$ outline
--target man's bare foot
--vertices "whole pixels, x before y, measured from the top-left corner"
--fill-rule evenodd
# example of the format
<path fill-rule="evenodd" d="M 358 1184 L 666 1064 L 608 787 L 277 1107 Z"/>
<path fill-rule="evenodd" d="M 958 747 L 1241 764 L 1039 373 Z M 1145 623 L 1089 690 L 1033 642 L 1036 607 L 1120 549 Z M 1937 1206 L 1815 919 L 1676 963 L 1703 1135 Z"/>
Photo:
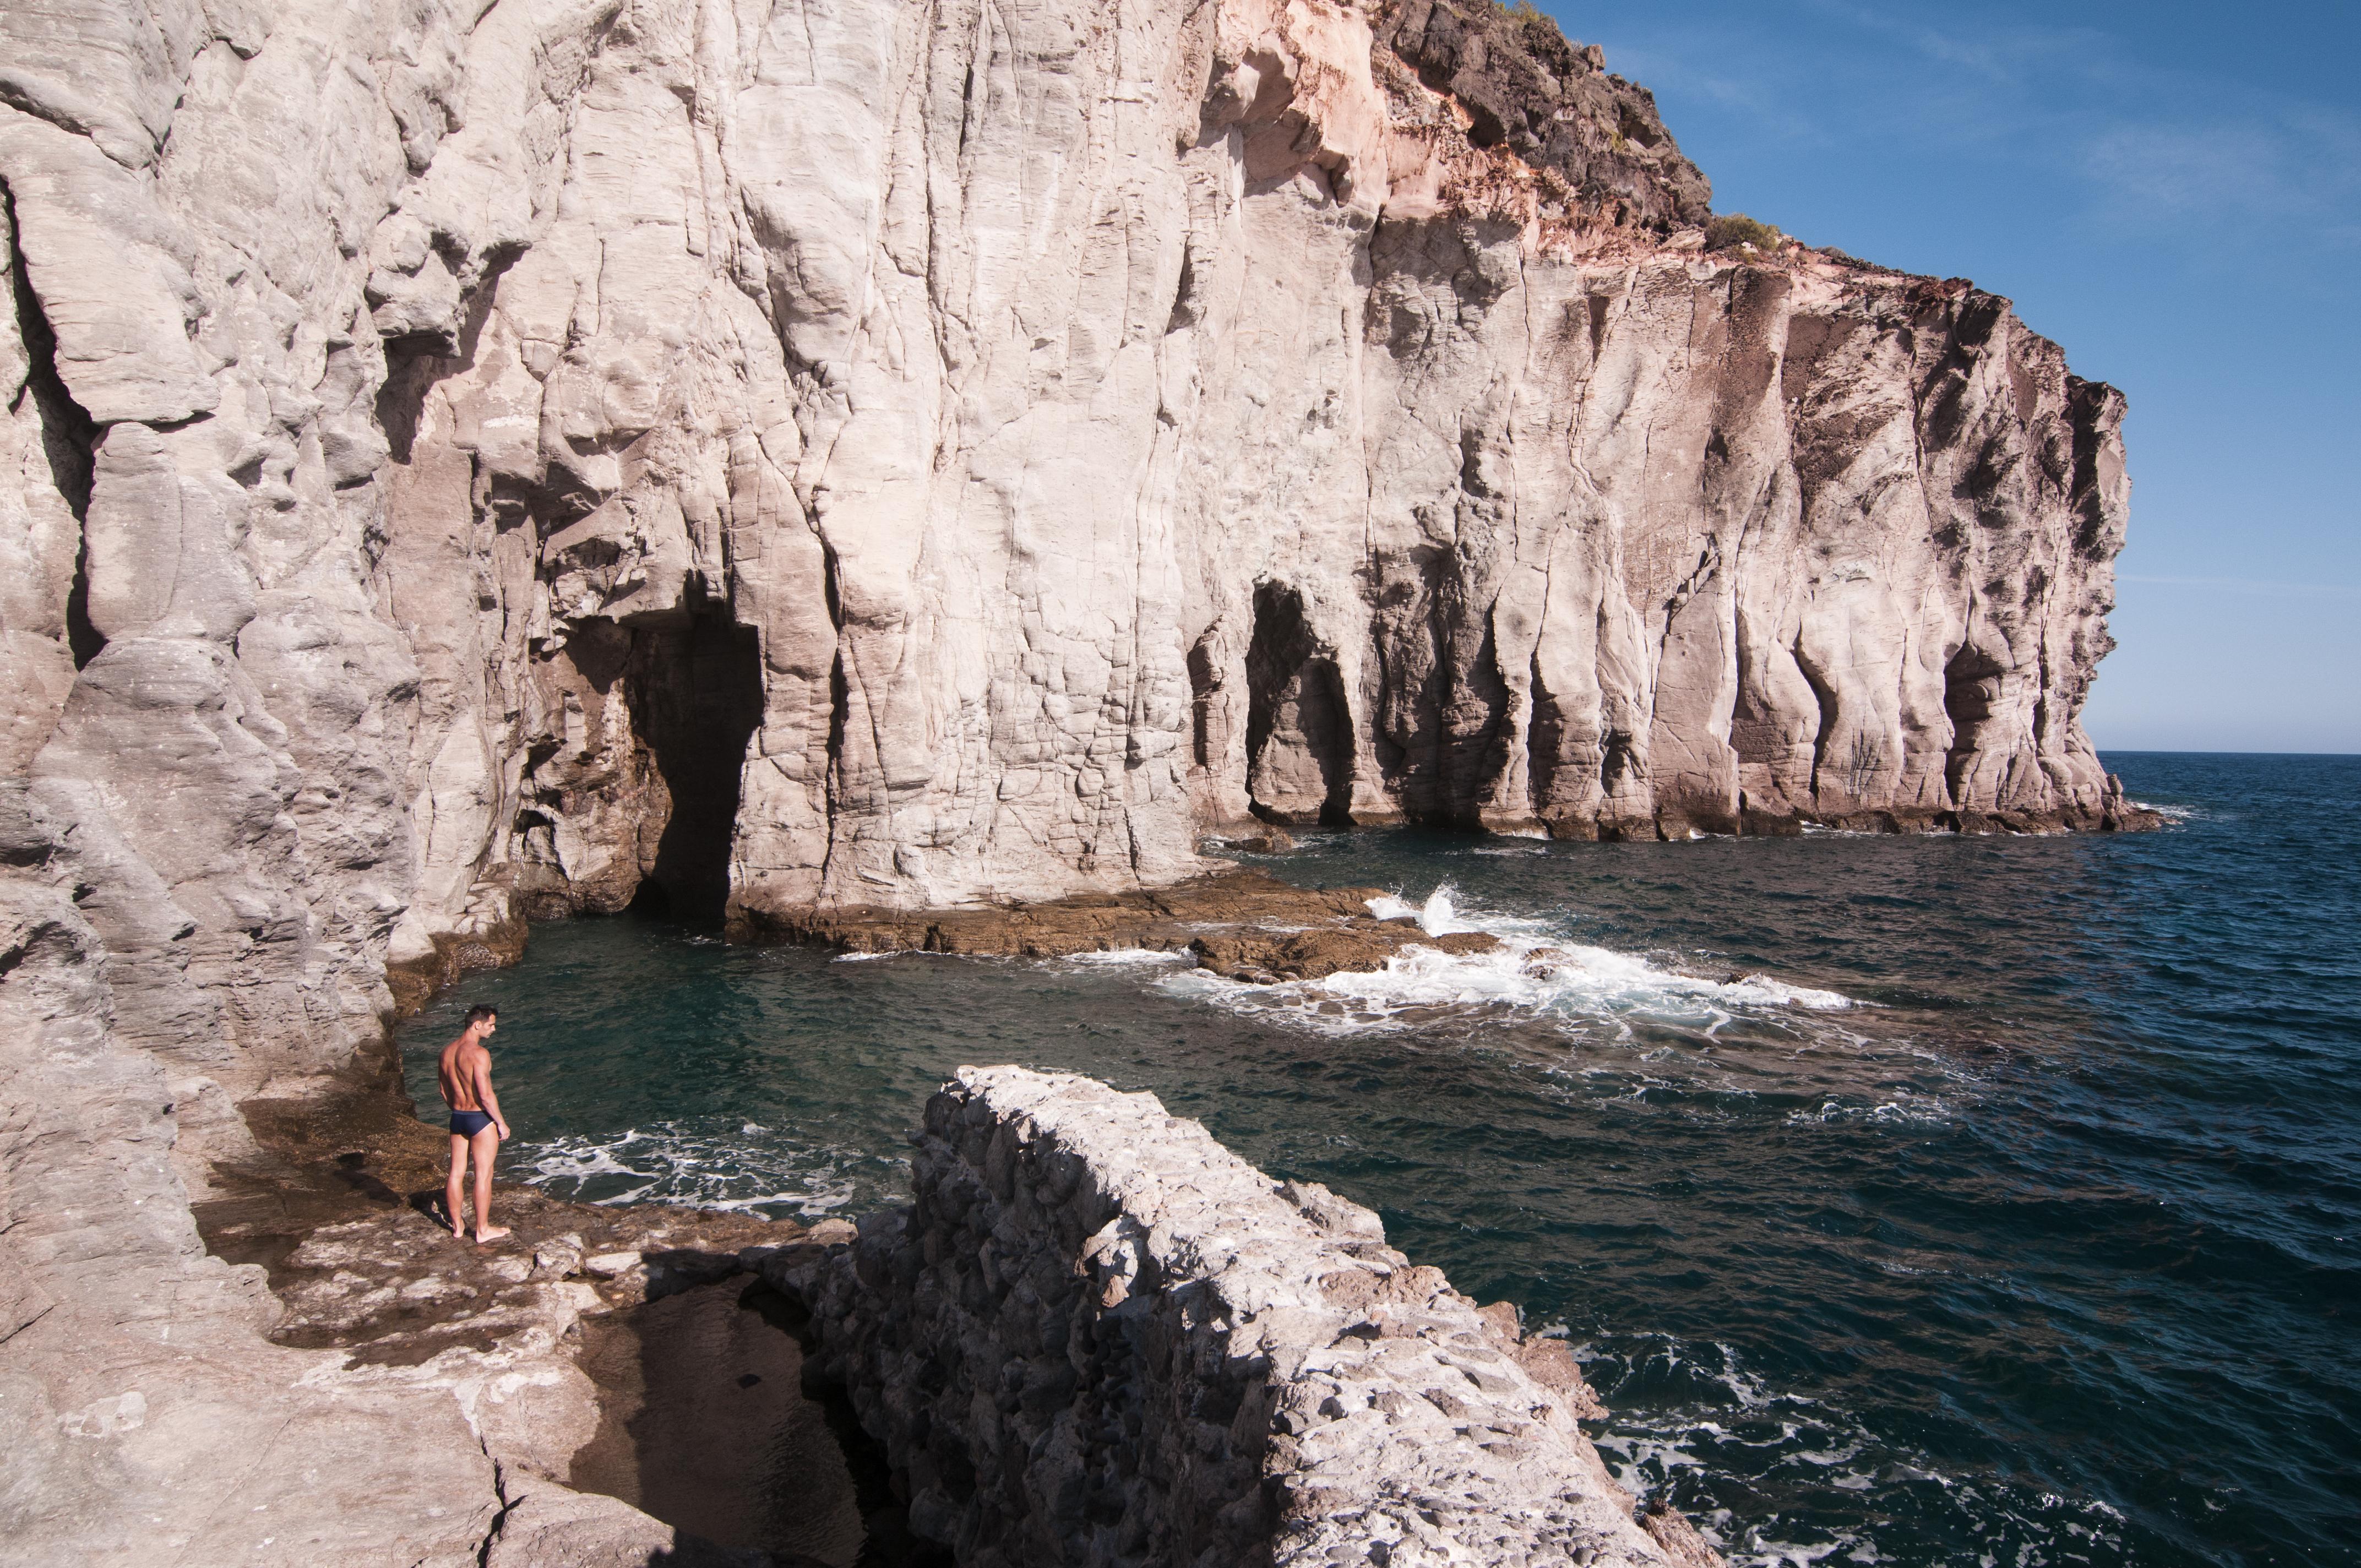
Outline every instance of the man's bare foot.
<path fill-rule="evenodd" d="M 478 1229 L 476 1233 L 476 1240 L 480 1245 L 511 1234 L 510 1228 L 502 1226 L 491 1226 Z"/>
<path fill-rule="evenodd" d="M 455 1222 L 450 1224 L 449 1229 L 455 1239 L 465 1239 L 465 1227 L 462 1222 Z"/>

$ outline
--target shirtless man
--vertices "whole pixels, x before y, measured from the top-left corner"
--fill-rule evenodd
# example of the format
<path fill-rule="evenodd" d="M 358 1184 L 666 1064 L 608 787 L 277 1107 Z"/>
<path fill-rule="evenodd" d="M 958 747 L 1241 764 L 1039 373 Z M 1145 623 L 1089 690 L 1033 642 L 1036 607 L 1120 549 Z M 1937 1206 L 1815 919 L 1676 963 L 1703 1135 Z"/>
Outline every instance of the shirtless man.
<path fill-rule="evenodd" d="M 493 1161 L 499 1143 L 511 1135 L 491 1085 L 489 1053 L 482 1042 L 497 1030 L 497 1010 L 487 1003 L 470 1009 L 463 1033 L 442 1050 L 438 1070 L 441 1092 L 450 1109 L 451 1164 L 445 1190 L 446 1213 L 453 1234 L 464 1239 L 463 1187 L 470 1156 L 474 1161 L 475 1238 L 479 1245 L 511 1234 L 506 1227 L 489 1225 Z"/>

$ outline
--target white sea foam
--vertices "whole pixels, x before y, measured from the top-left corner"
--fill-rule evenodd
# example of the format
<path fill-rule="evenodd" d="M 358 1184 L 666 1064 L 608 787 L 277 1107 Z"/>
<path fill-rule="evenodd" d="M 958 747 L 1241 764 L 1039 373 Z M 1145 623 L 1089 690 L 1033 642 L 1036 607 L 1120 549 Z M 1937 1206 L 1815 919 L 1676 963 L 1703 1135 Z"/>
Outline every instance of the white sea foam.
<path fill-rule="evenodd" d="M 1786 1121 L 1794 1125 L 1850 1122 L 1905 1125 L 1940 1125 L 1951 1120 L 1951 1107 L 1938 1096 L 1905 1093 L 1899 1098 L 1867 1103 L 1849 1103 L 1832 1097 L 1807 1111 L 1800 1110 L 1790 1113 Z"/>
<path fill-rule="evenodd" d="M 2007 1556 L 1962 1559 L 2029 1567 L 2048 1561 L 2085 1561 L 2092 1546 L 2120 1550 L 2122 1514 L 2103 1501 L 2039 1491 L 1989 1475 L 1949 1473 L 1906 1442 L 1883 1437 L 1854 1412 L 1798 1392 L 1773 1387 L 1746 1367 L 1735 1348 L 1719 1343 L 1689 1343 L 1671 1336 L 1649 1336 L 1616 1354 L 1586 1343 L 1574 1353 L 1611 1412 L 1595 1442 L 1612 1476 L 1639 1496 L 1688 1491 L 1690 1478 L 1740 1472 L 1755 1489 L 1758 1506 L 1741 1519 L 1725 1508 L 1691 1509 L 1691 1518 L 1734 1568 L 1802 1568 L 1812 1563 L 1879 1563 L 1878 1528 L 1821 1522 L 1828 1510 L 1811 1496 L 1823 1490 L 1850 1495 L 1836 1512 L 1886 1514 L 1884 1500 L 1905 1489 L 1916 1494 L 1909 1510 L 1949 1510 L 1948 1524 L 2007 1549 Z M 1785 1497 L 1796 1512 L 1761 1507 L 1761 1498 Z M 1923 1483 L 1939 1487 L 1940 1502 L 1927 1497 Z M 1644 1397 L 1629 1403 L 1619 1395 L 1645 1388 Z"/>
<path fill-rule="evenodd" d="M 795 1140 L 757 1124 L 739 1122 L 727 1128 L 709 1129 L 668 1121 L 604 1137 L 572 1135 L 516 1146 L 509 1157 L 523 1167 L 525 1182 L 575 1201 L 609 1204 L 663 1202 L 720 1210 L 812 1217 L 840 1209 L 876 1187 L 884 1171 L 879 1161 Z M 857 1167 L 880 1166 L 865 1185 Z"/>
<path fill-rule="evenodd" d="M 975 961 L 993 961 L 998 955 L 950 954 L 925 948 L 895 948 L 877 951 L 848 951 L 833 955 L 830 961 L 843 963 L 872 961 L 909 957 L 931 959 L 959 958 Z"/>
<path fill-rule="evenodd" d="M 1089 967 L 1117 967 L 1162 965 L 1193 961 L 1188 952 L 1135 948 L 1075 953 L 1065 956 L 1061 961 Z"/>
<path fill-rule="evenodd" d="M 1194 970 L 1164 977 L 1159 985 L 1240 1012 L 1284 1017 L 1331 1033 L 1396 1027 L 1428 1021 L 1437 1010 L 1496 1009 L 1525 1014 L 1617 1020 L 1636 1015 L 1696 1025 L 1709 1033 L 1745 1010 L 1784 1009 L 1835 1011 L 1860 1005 L 1841 994 L 1751 973 L 1715 980 L 1680 973 L 1634 955 L 1555 939 L 1544 922 L 1461 910 L 1447 883 L 1416 905 L 1391 894 L 1368 900 L 1370 912 L 1381 920 L 1410 920 L 1431 938 L 1466 932 L 1488 933 L 1502 944 L 1496 951 L 1456 955 L 1423 946 L 1409 948 L 1372 972 L 1339 972 L 1316 980 L 1253 986 Z"/>

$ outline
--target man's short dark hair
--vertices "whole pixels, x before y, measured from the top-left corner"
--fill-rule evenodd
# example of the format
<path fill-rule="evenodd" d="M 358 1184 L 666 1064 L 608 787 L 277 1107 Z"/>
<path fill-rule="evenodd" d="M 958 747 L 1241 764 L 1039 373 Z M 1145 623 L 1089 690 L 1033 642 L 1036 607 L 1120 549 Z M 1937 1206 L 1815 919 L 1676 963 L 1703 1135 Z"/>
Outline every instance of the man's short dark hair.
<path fill-rule="evenodd" d="M 471 1025 L 480 1022 L 497 1019 L 497 1007 L 488 1003 L 479 1003 L 470 1008 L 466 1017 L 466 1024 Z"/>

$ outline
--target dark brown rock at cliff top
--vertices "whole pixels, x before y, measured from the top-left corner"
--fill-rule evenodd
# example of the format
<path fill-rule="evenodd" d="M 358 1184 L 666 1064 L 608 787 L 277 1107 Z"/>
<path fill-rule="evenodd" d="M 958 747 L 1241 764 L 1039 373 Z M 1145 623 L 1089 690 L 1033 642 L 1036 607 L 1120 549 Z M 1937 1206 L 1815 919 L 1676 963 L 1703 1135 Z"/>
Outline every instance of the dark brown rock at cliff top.
<path fill-rule="evenodd" d="M 1505 146 L 1532 167 L 1556 172 L 1586 205 L 1610 211 L 1619 202 L 1643 226 L 1660 230 L 1703 221 L 1710 211 L 1711 183 L 1677 148 L 1648 89 L 1605 71 L 1603 50 L 1570 42 L 1552 20 L 1529 7 L 1514 11 L 1485 0 L 1397 0 L 1374 17 L 1377 37 L 1433 91 L 1449 93 L 1469 115 L 1468 139 L 1478 147 Z"/>

